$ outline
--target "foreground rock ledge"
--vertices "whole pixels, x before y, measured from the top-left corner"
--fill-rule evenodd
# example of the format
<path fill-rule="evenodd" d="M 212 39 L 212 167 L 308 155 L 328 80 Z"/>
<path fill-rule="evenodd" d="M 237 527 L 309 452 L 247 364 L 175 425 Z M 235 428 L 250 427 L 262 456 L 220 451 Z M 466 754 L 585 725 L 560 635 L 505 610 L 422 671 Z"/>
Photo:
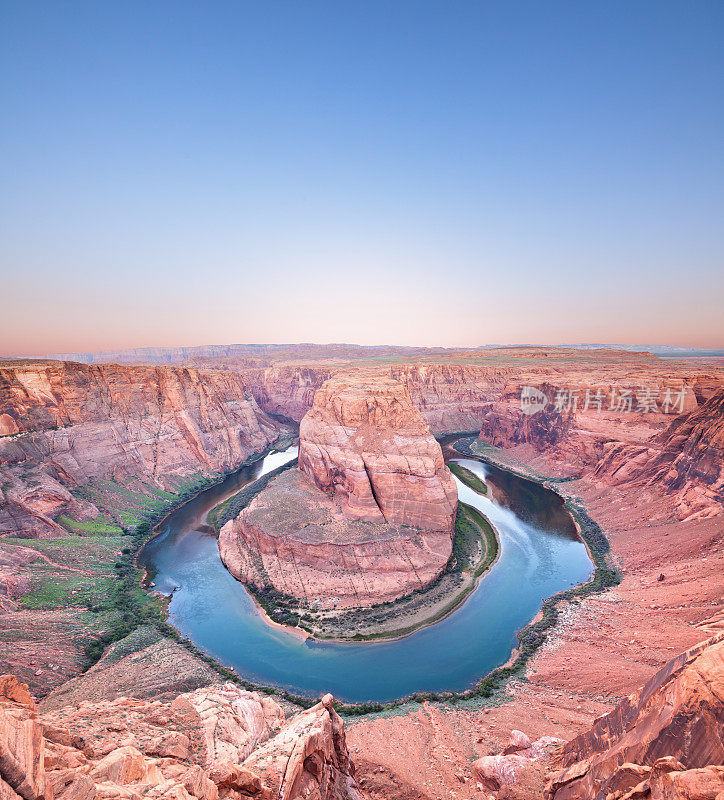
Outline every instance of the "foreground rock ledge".
<path fill-rule="evenodd" d="M 317 609 L 359 608 L 390 601 L 430 585 L 439 576 L 451 557 L 457 498 L 454 479 L 445 465 L 442 452 L 403 385 L 386 377 L 359 374 L 332 377 L 316 394 L 314 405 L 301 424 L 299 467 L 275 478 L 240 515 L 223 527 L 218 541 L 222 559 L 233 576 L 258 589 L 273 589 Z"/>
<path fill-rule="evenodd" d="M 171 702 L 145 701 L 126 698 L 65 708 L 40 716 L 27 687 L 8 674 L 0 677 L 0 798 L 8 800 L 84 800 L 160 798 L 171 800 L 240 800 L 245 797 L 260 800 L 303 798 L 318 800 L 362 800 L 346 745 L 344 724 L 333 709 L 331 694 L 310 709 L 288 718 L 273 699 L 226 684 L 181 695 Z"/>
<path fill-rule="evenodd" d="M 590 730 L 576 737 L 563 747 L 557 759 L 565 768 L 552 778 L 547 788 L 548 800 L 567 800 L 657 798 L 723 798 L 724 792 L 724 634 L 719 634 L 671 660 L 638 691 L 624 700 L 610 713 L 596 720 Z"/>

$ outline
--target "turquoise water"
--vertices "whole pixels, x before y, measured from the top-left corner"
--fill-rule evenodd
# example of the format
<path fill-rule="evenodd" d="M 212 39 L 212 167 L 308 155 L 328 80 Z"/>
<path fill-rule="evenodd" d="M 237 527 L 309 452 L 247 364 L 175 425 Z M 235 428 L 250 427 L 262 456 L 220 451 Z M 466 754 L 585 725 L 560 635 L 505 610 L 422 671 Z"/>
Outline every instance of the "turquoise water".
<path fill-rule="evenodd" d="M 202 528 L 209 509 L 253 479 L 296 457 L 296 447 L 282 453 L 272 454 L 183 506 L 162 523 L 159 536 L 144 547 L 140 561 L 152 572 L 156 590 L 171 596 L 169 608 L 170 623 L 202 649 L 252 682 L 286 688 L 296 693 L 314 697 L 329 691 L 342 700 L 353 702 L 392 700 L 419 691 L 463 691 L 487 672 L 506 661 L 517 642 L 516 633 L 535 616 L 545 598 L 588 579 L 594 568 L 559 497 L 545 488 L 478 461 L 453 457 L 488 482 L 490 497 L 480 496 L 458 481 L 459 499 L 479 509 L 494 524 L 501 538 L 501 556 L 464 604 L 447 618 L 398 641 L 368 643 L 331 643 L 305 640 L 293 632 L 267 625 L 246 589 L 227 572 L 219 558 L 216 536 Z"/>

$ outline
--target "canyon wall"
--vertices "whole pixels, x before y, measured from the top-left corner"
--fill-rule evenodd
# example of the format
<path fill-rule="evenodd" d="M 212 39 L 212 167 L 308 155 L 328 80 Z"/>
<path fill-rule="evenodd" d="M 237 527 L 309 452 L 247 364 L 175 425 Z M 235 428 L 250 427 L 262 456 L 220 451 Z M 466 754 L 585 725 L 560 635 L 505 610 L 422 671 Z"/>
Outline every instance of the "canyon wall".
<path fill-rule="evenodd" d="M 518 401 L 521 386 L 548 384 L 555 388 L 580 390 L 580 404 L 583 405 L 586 388 L 603 387 L 608 393 L 613 386 L 639 392 L 644 386 L 659 390 L 687 388 L 687 393 L 700 404 L 722 385 L 722 373 L 716 368 L 699 367 L 642 353 L 607 350 L 592 351 L 536 348 L 504 348 L 477 353 L 461 353 L 435 359 L 363 367 L 382 375 L 388 375 L 406 385 L 414 405 L 419 409 L 435 435 L 478 430 L 490 411 L 490 404 L 512 395 Z M 336 363 L 310 361 L 251 368 L 228 363 L 228 369 L 237 369 L 245 375 L 259 404 L 264 410 L 289 416 L 298 422 L 312 405 L 315 392 L 331 375 L 357 368 L 353 362 Z M 681 412 L 691 410 L 690 397 Z"/>
<path fill-rule="evenodd" d="M 611 442 L 604 447 L 604 454 L 596 469 L 595 476 L 607 479 L 618 485 L 623 483 L 658 487 L 674 498 L 681 518 L 693 519 L 717 514 L 724 501 L 724 389 L 720 389 L 699 407 L 674 419 L 670 425 L 643 446 L 629 446 Z"/>
<path fill-rule="evenodd" d="M 3 363 L 0 372 L 0 535 L 42 536 L 60 532 L 54 518 L 62 513 L 79 520 L 95 520 L 102 512 L 96 505 L 70 493 L 96 479 L 125 483 L 135 478 L 162 491 L 176 492 L 182 478 L 197 475 L 218 475 L 238 468 L 252 453 L 262 451 L 279 436 L 281 426 L 261 411 L 243 377 L 236 373 L 167 367 L 90 366 L 66 362 Z"/>
<path fill-rule="evenodd" d="M 316 391 L 333 375 L 349 369 L 349 363 L 274 364 L 251 368 L 243 361 L 218 370 L 171 367 L 86 366 L 69 362 L 0 362 L 0 532 L 34 536 L 59 533 L 54 521 L 61 514 L 80 521 L 99 518 L 96 502 L 76 490 L 91 480 L 137 478 L 173 492 L 169 478 L 227 472 L 274 439 L 283 419 L 299 422 L 313 404 Z M 600 481 L 619 481 L 634 462 L 676 458 L 683 434 L 674 434 L 666 446 L 659 438 L 677 416 L 693 412 L 723 387 L 722 372 L 635 353 L 523 349 L 459 355 L 453 362 L 405 363 L 364 368 L 368 374 L 391 377 L 405 385 L 414 404 L 435 435 L 464 431 L 481 431 L 481 441 L 506 448 L 527 447 L 544 458 L 554 473 L 571 476 L 595 471 Z M 674 487 L 682 496 L 680 513 L 708 513 L 721 507 L 721 487 L 710 475 L 715 466 L 690 470 L 686 488 Z M 520 393 L 528 385 L 546 392 L 547 406 L 543 413 L 528 416 L 521 411 Z M 682 477 L 694 450 L 685 450 L 675 467 Z M 657 406 L 638 411 L 638 394 L 647 393 Z M 208 363 L 224 365 L 223 359 L 208 358 Z M 716 446 L 706 458 L 716 461 Z M 626 407 L 626 395 L 634 399 L 631 408 Z"/>
<path fill-rule="evenodd" d="M 269 414 L 286 417 L 299 423 L 312 406 L 317 389 L 338 370 L 322 365 L 312 365 L 306 366 L 271 366 L 266 368 L 243 371 L 260 407 Z"/>

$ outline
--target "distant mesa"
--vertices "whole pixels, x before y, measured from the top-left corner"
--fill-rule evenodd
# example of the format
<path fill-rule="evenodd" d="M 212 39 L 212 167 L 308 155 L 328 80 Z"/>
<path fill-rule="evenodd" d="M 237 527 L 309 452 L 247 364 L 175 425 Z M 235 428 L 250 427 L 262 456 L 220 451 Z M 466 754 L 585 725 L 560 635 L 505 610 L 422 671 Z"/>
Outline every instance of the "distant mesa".
<path fill-rule="evenodd" d="M 300 431 L 299 468 L 276 477 L 237 518 L 223 527 L 218 541 L 222 559 L 235 577 L 257 588 L 270 588 L 308 602 L 311 607 L 355 608 L 396 599 L 416 589 L 424 588 L 437 578 L 450 559 L 457 503 L 457 492 L 453 477 L 444 463 L 442 451 L 402 383 L 380 374 L 358 372 L 333 376 L 316 393 L 313 405 L 302 421 Z"/>

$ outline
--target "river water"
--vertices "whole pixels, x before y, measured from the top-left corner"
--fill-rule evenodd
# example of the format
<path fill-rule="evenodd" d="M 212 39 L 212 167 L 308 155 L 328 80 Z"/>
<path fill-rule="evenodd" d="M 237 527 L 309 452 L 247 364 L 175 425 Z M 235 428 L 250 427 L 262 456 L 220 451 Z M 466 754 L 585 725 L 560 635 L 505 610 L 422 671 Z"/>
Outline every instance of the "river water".
<path fill-rule="evenodd" d="M 506 661 L 517 642 L 516 633 L 535 616 L 545 598 L 588 579 L 594 567 L 558 494 L 487 464 L 457 456 L 446 449 L 446 457 L 467 467 L 488 482 L 489 494 L 481 497 L 456 479 L 460 500 L 478 508 L 497 529 L 501 542 L 501 556 L 461 607 L 439 622 L 396 641 L 365 643 L 333 643 L 304 639 L 294 632 L 267 624 L 247 590 L 226 571 L 219 557 L 216 537 L 203 523 L 209 510 L 249 482 L 297 457 L 297 448 L 275 453 L 245 468 L 178 509 L 161 524 L 158 535 L 142 549 L 139 559 L 153 577 L 156 590 L 170 596 L 169 622 L 195 644 L 241 676 L 259 684 L 278 686 L 313 698 L 327 691 L 348 702 L 388 701 L 419 691 L 463 691 L 492 669 Z"/>

